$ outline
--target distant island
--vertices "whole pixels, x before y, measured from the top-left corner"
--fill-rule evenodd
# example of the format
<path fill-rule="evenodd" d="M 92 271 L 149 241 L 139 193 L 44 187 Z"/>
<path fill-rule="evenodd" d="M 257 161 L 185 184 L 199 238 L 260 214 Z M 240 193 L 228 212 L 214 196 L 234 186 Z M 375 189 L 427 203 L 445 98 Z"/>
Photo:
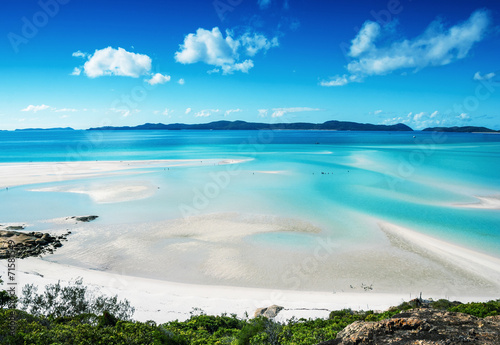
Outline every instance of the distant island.
<path fill-rule="evenodd" d="M 248 122 L 239 120 L 235 121 L 227 121 L 223 120 L 202 124 L 190 124 L 176 123 L 172 124 L 154 123 L 147 123 L 135 126 L 106 126 L 86 129 L 90 131 L 99 130 L 113 131 L 111 130 L 319 130 L 342 131 L 415 131 L 410 127 L 401 123 L 390 125 L 378 125 L 372 124 L 333 120 L 318 124 L 305 122 L 287 123 L 260 123 Z M 467 126 L 459 127 L 456 126 L 452 127 L 430 127 L 420 130 L 427 132 L 445 132 L 468 133 L 500 133 L 499 131 L 484 127 L 472 126 Z M 35 128 L 17 129 L 14 131 L 75 131 L 70 127 L 58 128 Z"/>
<path fill-rule="evenodd" d="M 485 127 L 467 126 L 461 127 L 454 126 L 456 127 L 432 127 L 423 129 L 423 131 L 447 132 L 468 133 L 476 132 L 481 133 L 500 133 L 500 131 L 496 131 Z"/>
<path fill-rule="evenodd" d="M 70 127 L 66 127 L 62 128 L 63 127 L 59 127 L 57 128 L 50 128 L 46 129 L 40 128 L 34 128 L 18 129 L 14 130 L 17 131 L 37 131 L 46 130 L 61 131 L 65 130 L 69 131 L 73 131 L 74 129 Z"/>
<path fill-rule="evenodd" d="M 155 124 L 149 123 L 133 127 L 123 126 L 125 127 L 113 127 L 109 126 L 96 128 L 91 128 L 88 130 L 326 130 L 349 131 L 414 131 L 410 127 L 401 123 L 393 125 L 383 125 L 365 124 L 353 122 L 335 121 L 328 121 L 321 124 L 307 123 L 300 122 L 298 123 L 280 123 L 276 124 L 262 123 L 254 123 L 242 121 L 217 121 L 204 124 L 183 124 L 179 123 L 173 124 L 165 124 L 159 123 Z"/>

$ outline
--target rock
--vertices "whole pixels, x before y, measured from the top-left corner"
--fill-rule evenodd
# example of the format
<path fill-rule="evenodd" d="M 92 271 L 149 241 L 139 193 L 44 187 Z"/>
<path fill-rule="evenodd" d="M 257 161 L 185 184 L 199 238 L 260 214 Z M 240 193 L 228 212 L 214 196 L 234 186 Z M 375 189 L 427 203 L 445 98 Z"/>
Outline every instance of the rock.
<path fill-rule="evenodd" d="M 9 230 L 22 230 L 26 227 L 22 226 L 8 226 L 4 229 Z"/>
<path fill-rule="evenodd" d="M 92 215 L 90 216 L 74 217 L 76 220 L 76 221 L 85 222 L 89 222 L 94 220 L 98 218 L 98 216 Z"/>
<path fill-rule="evenodd" d="M 271 305 L 273 306 L 263 308 L 259 308 L 255 311 L 254 316 L 255 317 L 263 316 L 269 318 L 275 318 L 280 311 L 284 309 L 283 307 L 275 305 Z"/>
<path fill-rule="evenodd" d="M 358 321 L 349 325 L 337 335 L 337 339 L 317 344 L 321 345 L 331 345 L 396 344 L 417 344 L 422 345 L 461 344 L 500 345 L 500 316 L 489 317 L 482 319 L 470 315 L 426 308 L 420 308 L 398 314 L 389 319 L 376 322 L 366 322 Z"/>
<path fill-rule="evenodd" d="M 35 232 L 24 232 L 0 230 L 0 259 L 17 258 L 23 258 L 33 256 L 40 256 L 47 253 L 53 253 L 56 248 L 62 247 L 61 240 L 67 240 L 66 235 L 55 237 L 47 233 Z"/>

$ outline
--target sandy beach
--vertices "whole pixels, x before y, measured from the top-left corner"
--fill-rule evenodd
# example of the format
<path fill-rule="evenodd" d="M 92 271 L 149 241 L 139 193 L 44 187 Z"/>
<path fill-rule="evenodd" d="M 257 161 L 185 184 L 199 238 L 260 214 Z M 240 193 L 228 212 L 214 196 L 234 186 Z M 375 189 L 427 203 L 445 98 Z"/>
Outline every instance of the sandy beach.
<path fill-rule="evenodd" d="M 207 213 L 183 218 L 110 224 L 106 222 L 76 223 L 70 218 L 42 219 L 37 223 L 55 235 L 71 229 L 68 241 L 52 255 L 16 261 L 18 285 L 33 283 L 40 287 L 58 281 L 67 282 L 82 277 L 85 283 L 107 294 L 118 294 L 120 298 L 127 298 L 136 309 L 135 319 L 162 322 L 189 317 L 194 307 L 210 314 L 235 313 L 239 316 L 252 315 L 257 308 L 277 304 L 286 308 L 277 318 L 283 320 L 293 317 L 327 317 L 329 311 L 342 308 L 382 310 L 422 294 L 424 298 L 445 298 L 464 301 L 475 301 L 496 299 L 500 290 L 500 259 L 422 234 L 394 223 L 360 214 L 365 220 L 371 238 L 352 243 L 308 219 L 241 212 L 229 213 Z M 150 168 L 167 168 L 177 166 L 236 164 L 243 160 L 215 160 L 182 160 L 107 162 L 78 162 L 78 166 L 63 163 L 0 164 L 0 179 L 5 185 L 14 186 L 48 183 L 30 191 L 87 194 L 96 205 L 151 198 L 156 187 L 142 174 Z M 83 185 L 72 180 L 91 180 L 97 177 L 112 177 L 123 174 L 137 174 L 136 184 L 114 183 Z M 281 175 L 281 171 L 257 171 L 271 175 Z M 6 273 L 6 262 L 1 261 L 2 276 Z M 53 186 L 49 183 L 65 181 L 70 184 Z M 274 238 L 287 239 L 282 243 L 275 242 Z"/>

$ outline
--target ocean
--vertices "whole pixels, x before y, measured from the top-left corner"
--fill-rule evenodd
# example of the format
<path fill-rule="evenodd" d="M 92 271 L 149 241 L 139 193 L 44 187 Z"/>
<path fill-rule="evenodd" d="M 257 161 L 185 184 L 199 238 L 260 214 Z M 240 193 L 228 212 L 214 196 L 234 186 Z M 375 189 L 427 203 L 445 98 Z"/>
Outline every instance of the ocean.
<path fill-rule="evenodd" d="M 357 242 L 368 245 L 377 239 L 376 226 L 377 222 L 388 222 L 500 258 L 500 135 L 489 134 L 410 132 L 263 131 L 98 131 L 34 131 L 0 132 L 0 163 L 55 162 L 71 162 L 76 168 L 81 161 L 190 160 L 201 163 L 187 166 L 152 167 L 135 169 L 126 174 L 115 174 L 75 180 L 33 184 L 9 188 L 0 181 L 0 223 L 17 222 L 33 223 L 41 220 L 85 214 L 97 214 L 102 225 L 164 220 L 216 214 L 240 214 L 251 219 L 253 215 L 275 217 L 305 222 L 336 238 L 339 244 Z M 99 189 L 118 184 L 132 186 L 147 186 L 147 196 L 116 202 L 103 202 L 84 193 L 67 193 L 73 188 Z M 264 245 L 272 243 L 290 248 L 314 245 L 311 236 L 292 232 L 266 232 L 249 236 L 246 241 Z M 480 207 L 477 197 L 485 198 L 497 206 Z M 233 161 L 242 161 L 237 164 L 219 164 Z"/>

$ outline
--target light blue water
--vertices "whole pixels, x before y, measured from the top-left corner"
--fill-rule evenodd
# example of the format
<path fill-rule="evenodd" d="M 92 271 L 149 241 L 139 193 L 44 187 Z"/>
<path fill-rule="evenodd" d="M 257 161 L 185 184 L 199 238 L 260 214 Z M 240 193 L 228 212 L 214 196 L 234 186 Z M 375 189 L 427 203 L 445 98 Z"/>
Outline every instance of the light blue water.
<path fill-rule="evenodd" d="M 28 222 L 71 215 L 98 214 L 102 223 L 131 222 L 180 218 L 188 210 L 200 214 L 226 212 L 241 212 L 251 214 L 269 214 L 306 220 L 346 241 L 360 240 L 369 241 L 372 232 L 367 230 L 371 220 L 387 221 L 500 257 L 500 210 L 464 208 L 455 205 L 478 202 L 473 196 L 500 196 L 500 136 L 484 134 L 439 134 L 426 133 L 301 131 L 142 131 L 37 131 L 33 132 L 0 132 L 0 162 L 20 162 L 176 159 L 250 159 L 236 166 L 237 171 L 230 175 L 231 166 L 203 166 L 170 168 L 167 172 L 162 168 L 147 168 L 142 174 L 23 186 L 0 191 L 0 222 Z M 73 185 L 87 186 L 120 183 L 132 184 L 145 180 L 159 188 L 151 198 L 118 203 L 98 204 L 84 194 L 46 192 L 29 192 L 33 188 Z M 254 241 L 282 242 L 287 245 L 307 245 L 307 239 L 297 234 L 267 234 L 255 236 Z"/>

